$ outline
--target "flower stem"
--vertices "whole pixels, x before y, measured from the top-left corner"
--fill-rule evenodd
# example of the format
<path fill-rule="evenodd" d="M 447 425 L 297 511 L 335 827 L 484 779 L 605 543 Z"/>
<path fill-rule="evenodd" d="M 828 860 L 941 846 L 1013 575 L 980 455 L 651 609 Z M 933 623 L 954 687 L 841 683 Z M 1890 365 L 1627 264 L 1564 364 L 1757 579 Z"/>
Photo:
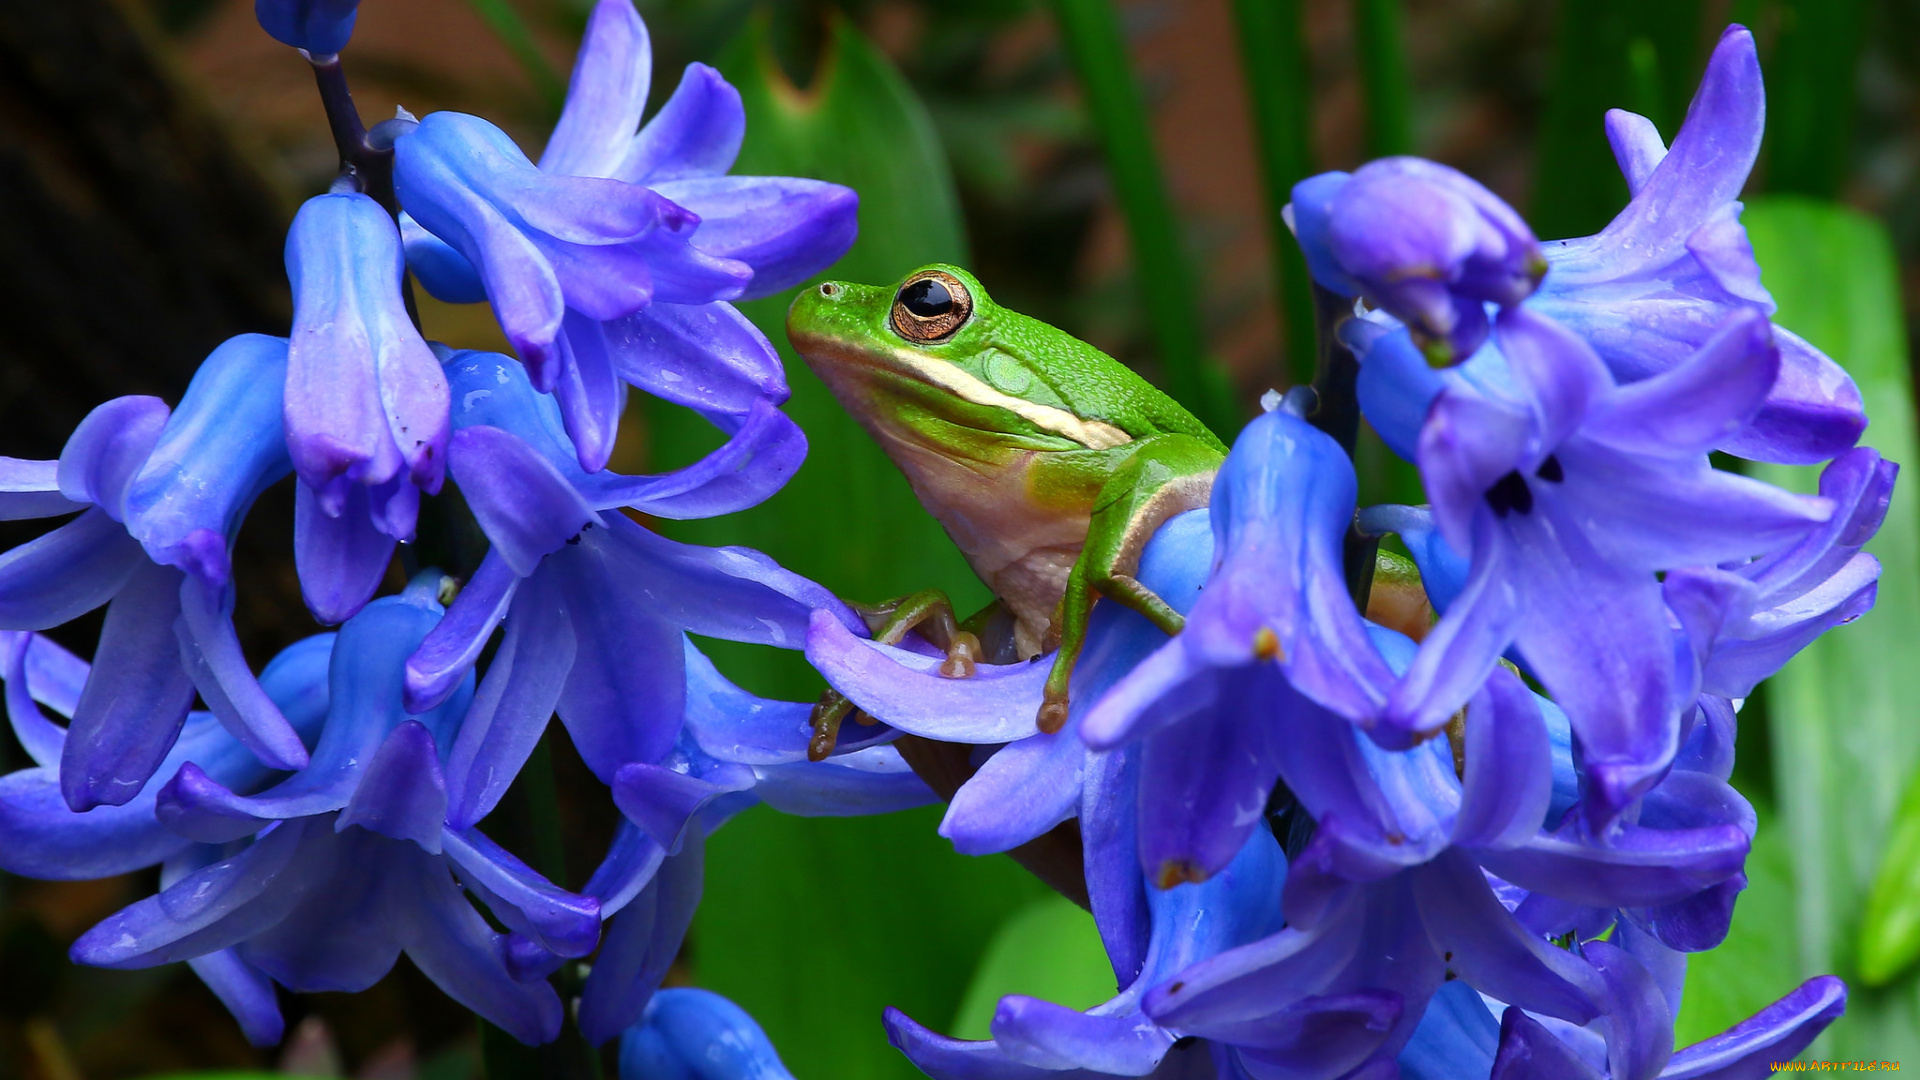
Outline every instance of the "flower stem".
<path fill-rule="evenodd" d="M 1110 177 L 1132 241 L 1135 279 L 1159 348 L 1169 392 L 1207 425 L 1228 438 L 1240 425 L 1226 376 L 1208 359 L 1194 281 L 1156 156 L 1143 102 L 1131 69 L 1125 42 L 1110 0 L 1055 0 L 1055 10 L 1067 50 L 1079 77 L 1091 118 L 1104 146 Z"/>
<path fill-rule="evenodd" d="M 1284 334 L 1287 384 L 1304 385 L 1312 381 L 1316 368 L 1314 303 L 1304 259 L 1282 215 L 1294 184 L 1311 174 L 1311 95 L 1306 58 L 1301 39 L 1300 0 L 1233 0 L 1242 54 L 1242 67 L 1252 111 L 1266 194 L 1267 221 L 1274 283 Z"/>
<path fill-rule="evenodd" d="M 1316 284 L 1312 285 L 1318 344 L 1318 362 L 1313 384 L 1317 401 L 1305 419 L 1338 441 L 1350 460 L 1354 458 L 1361 417 L 1357 396 L 1358 359 L 1339 339 L 1339 326 L 1352 316 L 1352 301 Z M 1360 531 L 1355 523 L 1350 523 L 1343 544 L 1343 568 L 1348 589 L 1357 607 L 1365 613 L 1371 589 L 1379 538 Z"/>
<path fill-rule="evenodd" d="M 393 181 L 393 152 L 391 138 L 378 131 L 370 134 L 357 109 L 338 54 L 324 57 L 308 57 L 341 163 L 341 173 L 360 191 L 375 199 L 397 222 L 400 212 Z M 411 277 L 403 273 L 401 280 L 402 298 L 408 314 L 416 329 L 420 329 L 421 323 Z"/>

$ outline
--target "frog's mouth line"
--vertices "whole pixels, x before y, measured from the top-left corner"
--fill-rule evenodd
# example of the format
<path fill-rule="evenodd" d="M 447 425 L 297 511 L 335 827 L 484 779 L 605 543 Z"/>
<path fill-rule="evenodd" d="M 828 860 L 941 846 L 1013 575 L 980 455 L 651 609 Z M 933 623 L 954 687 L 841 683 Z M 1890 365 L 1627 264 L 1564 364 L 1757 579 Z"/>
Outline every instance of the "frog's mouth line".
<path fill-rule="evenodd" d="M 1092 449 L 1108 449 L 1132 442 L 1132 436 L 1105 421 L 1082 419 L 1060 408 L 1010 396 L 954 364 L 931 359 L 907 347 L 894 348 L 882 359 L 876 358 L 874 350 L 854 348 L 828 337 L 796 333 L 789 328 L 789 337 L 795 348 L 812 367 L 817 359 L 833 366 L 864 368 L 912 378 L 974 404 L 1005 409 L 1042 429 Z"/>

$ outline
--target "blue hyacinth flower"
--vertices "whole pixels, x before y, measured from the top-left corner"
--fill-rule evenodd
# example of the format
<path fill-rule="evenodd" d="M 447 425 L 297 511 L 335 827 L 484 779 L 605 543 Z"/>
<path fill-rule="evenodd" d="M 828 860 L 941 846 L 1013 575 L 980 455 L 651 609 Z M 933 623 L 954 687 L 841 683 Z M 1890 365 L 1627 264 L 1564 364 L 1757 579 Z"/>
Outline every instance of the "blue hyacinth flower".
<path fill-rule="evenodd" d="M 828 266 L 852 244 L 857 199 L 849 189 L 809 179 L 728 176 L 745 128 L 739 94 L 706 65 L 691 65 L 677 92 L 644 127 L 639 126 L 650 82 L 650 42 L 631 0 L 601 0 L 594 10 L 576 65 L 566 107 L 537 168 L 491 123 L 463 114 L 431 114 L 396 142 L 396 190 L 410 218 L 409 259 L 432 293 L 450 300 L 488 299 L 537 389 L 557 395 L 582 467 L 594 472 L 607 462 L 627 384 L 700 410 L 730 432 L 755 399 L 785 400 L 786 388 L 771 344 L 725 301 L 773 294 Z"/>
<path fill-rule="evenodd" d="M 443 614 L 435 599 L 440 575 L 428 573 L 399 595 L 372 602 L 341 629 L 331 649 L 327 714 L 307 768 L 260 791 L 238 790 L 197 760 L 184 763 L 154 798 L 154 814 L 167 829 L 197 843 L 169 864 L 160 893 L 112 915 L 76 941 L 71 954 L 80 964 L 139 969 L 229 950 L 262 975 L 295 991 L 362 990 L 386 974 L 402 950 L 449 995 L 529 1044 L 553 1039 L 561 1022 L 560 999 L 545 982 L 521 982 L 506 962 L 507 935 L 494 931 L 473 905 L 477 899 L 506 927 L 563 956 L 585 955 L 599 941 L 598 903 L 554 887 L 476 829 L 449 824 L 448 764 L 475 696 L 471 678 L 435 710 L 409 714 L 401 700 L 405 658 Z"/>
<path fill-rule="evenodd" d="M 360 0 L 254 0 L 256 20 L 267 33 L 282 43 L 305 51 L 317 60 L 339 53 L 350 39 Z"/>
<path fill-rule="evenodd" d="M 77 704 L 61 774 L 64 795 L 74 809 L 123 804 L 137 795 L 172 746 L 197 692 L 217 717 L 266 765 L 298 769 L 308 760 L 300 739 L 248 668 L 231 621 L 233 594 L 229 548 L 247 510 L 262 490 L 289 471 L 276 387 L 285 379 L 286 344 L 282 339 L 244 334 L 221 345 L 203 363 L 175 411 L 154 397 L 120 397 L 93 410 L 72 435 L 58 462 L 7 462 L 13 481 L 0 497 L 11 517 L 48 516 L 85 508 L 77 518 L 0 557 L 0 629 L 44 631 L 106 604 L 108 611 L 88 685 Z"/>
<path fill-rule="evenodd" d="M 410 320 L 401 291 L 405 268 L 399 233 L 385 209 L 365 194 L 341 192 L 311 198 L 296 216 L 287 238 L 286 261 L 296 309 L 289 344 L 284 412 L 287 447 L 300 482 L 296 495 L 295 556 L 305 600 L 321 623 L 339 623 L 355 614 L 373 595 L 385 573 L 396 542 L 413 540 L 420 495 L 439 492 L 444 475 L 449 406 L 447 383 L 439 361 Z"/>

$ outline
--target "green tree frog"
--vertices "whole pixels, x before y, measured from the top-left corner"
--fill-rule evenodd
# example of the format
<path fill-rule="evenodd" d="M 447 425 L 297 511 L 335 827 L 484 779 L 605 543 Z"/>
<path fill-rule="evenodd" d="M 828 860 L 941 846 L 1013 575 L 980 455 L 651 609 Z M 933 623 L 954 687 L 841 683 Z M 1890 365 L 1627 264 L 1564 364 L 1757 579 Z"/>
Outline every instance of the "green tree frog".
<path fill-rule="evenodd" d="M 1182 616 L 1134 577 L 1141 548 L 1162 522 L 1188 509 L 1205 506 L 1226 447 L 1189 412 L 1121 363 L 1050 325 L 996 305 L 971 273 L 936 263 L 914 271 L 896 285 L 878 287 L 830 280 L 799 293 L 789 311 L 786 330 L 797 351 L 906 476 L 920 502 L 938 519 L 996 600 L 988 609 L 959 624 L 944 594 L 930 591 L 864 610 L 877 640 L 893 643 L 915 628 L 948 654 L 942 674 L 964 678 L 980 657 L 1003 663 L 1056 651 L 1036 720 L 1040 731 L 1057 731 L 1068 717 L 1068 686 L 1095 598 L 1105 596 L 1139 612 L 1171 636 L 1182 628 Z M 814 713 L 814 756 L 829 753 L 848 703 L 831 693 Z"/>

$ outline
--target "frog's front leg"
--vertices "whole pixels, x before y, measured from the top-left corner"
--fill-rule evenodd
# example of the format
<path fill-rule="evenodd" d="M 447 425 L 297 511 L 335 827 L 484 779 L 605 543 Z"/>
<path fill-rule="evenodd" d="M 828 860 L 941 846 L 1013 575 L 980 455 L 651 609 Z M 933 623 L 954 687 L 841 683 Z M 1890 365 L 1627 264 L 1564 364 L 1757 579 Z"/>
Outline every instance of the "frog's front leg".
<path fill-rule="evenodd" d="M 1095 597 L 1104 595 L 1136 611 L 1172 637 L 1184 627 L 1184 617 L 1134 576 L 1142 549 L 1161 524 L 1180 513 L 1208 505 L 1214 476 L 1223 457 L 1217 450 L 1193 437 L 1174 434 L 1149 437 L 1134 445 L 1128 458 L 1102 486 L 1090 518 L 1087 540 L 1072 568 L 1053 625 L 1060 639 L 1036 721 L 1041 732 L 1057 732 L 1068 718 L 1069 688 L 1072 672 L 1085 642 L 1087 623 Z"/>
<path fill-rule="evenodd" d="M 947 595 L 938 589 L 928 589 L 876 605 L 849 604 L 866 621 L 873 641 L 894 646 L 914 630 L 947 655 L 939 670 L 947 678 L 971 677 L 983 655 L 983 647 L 977 634 L 960 626 Z M 809 714 L 812 732 L 807 755 L 813 761 L 825 760 L 833 750 L 841 724 L 852 710 L 852 703 L 837 691 L 828 690 Z"/>

